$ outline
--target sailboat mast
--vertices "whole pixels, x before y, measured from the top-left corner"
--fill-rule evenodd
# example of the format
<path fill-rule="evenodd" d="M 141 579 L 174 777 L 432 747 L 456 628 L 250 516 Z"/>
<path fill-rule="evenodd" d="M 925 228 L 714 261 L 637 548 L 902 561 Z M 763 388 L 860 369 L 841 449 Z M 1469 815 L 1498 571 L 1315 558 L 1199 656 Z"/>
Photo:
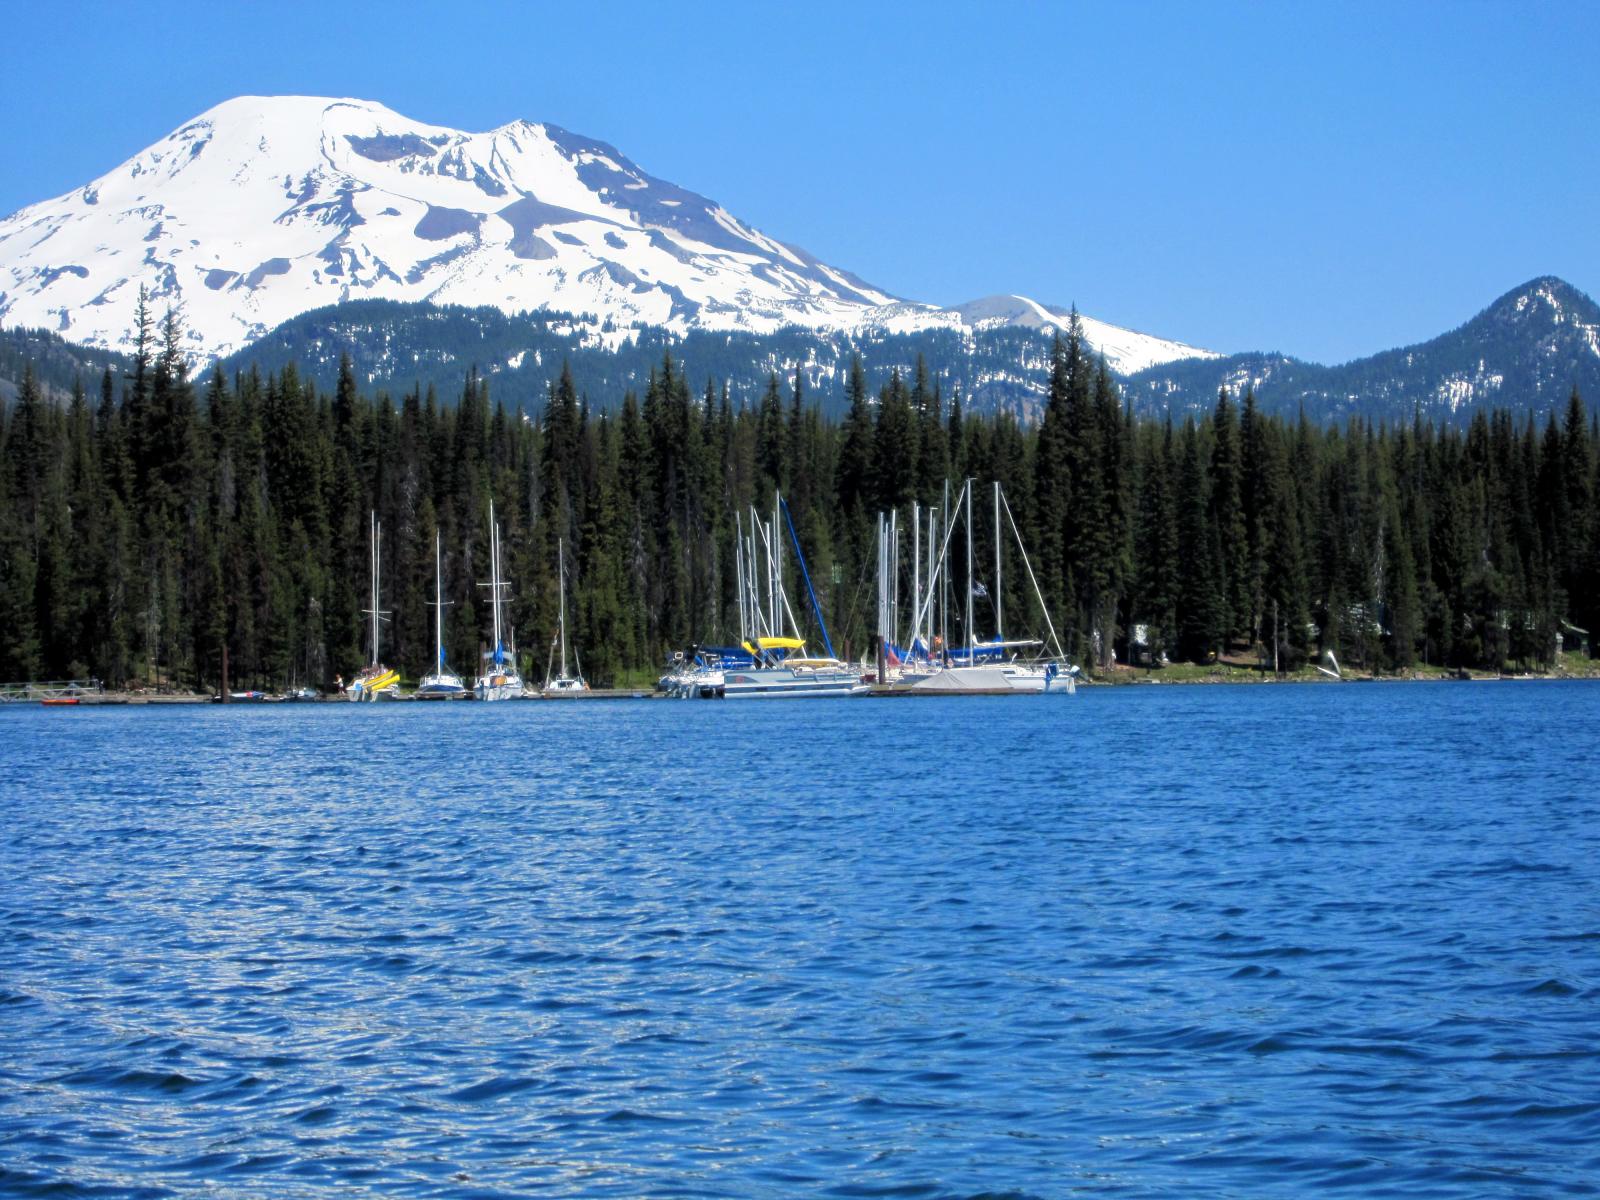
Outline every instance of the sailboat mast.
<path fill-rule="evenodd" d="M 949 645 L 948 632 L 948 602 L 949 586 L 948 582 L 949 570 L 947 564 L 940 572 L 940 635 L 943 652 L 947 654 Z M 941 531 L 947 542 L 950 535 L 950 512 L 949 479 L 943 480 L 943 511 Z"/>
<path fill-rule="evenodd" d="M 910 648 L 913 652 L 920 634 L 921 612 L 921 542 L 920 507 L 914 499 L 912 516 L 913 536 L 913 604 L 914 624 L 910 636 Z"/>
<path fill-rule="evenodd" d="M 883 513 L 879 512 L 876 517 L 877 585 L 877 624 L 876 635 L 878 644 L 876 650 L 880 655 L 885 638 L 886 612 L 886 581 L 885 521 Z"/>
<path fill-rule="evenodd" d="M 442 639 L 442 534 L 436 529 L 436 662 L 435 671 L 442 670 L 444 662 Z"/>
<path fill-rule="evenodd" d="M 898 626 L 899 573 L 899 563 L 898 554 L 899 542 L 898 509 L 890 511 L 888 530 L 888 556 L 889 618 L 887 624 L 888 635 L 892 641 Z"/>
<path fill-rule="evenodd" d="M 369 607 L 368 612 L 371 623 L 369 634 L 369 642 L 371 646 L 369 665 L 376 665 L 377 610 L 376 587 L 376 520 L 375 511 L 369 511 Z"/>
<path fill-rule="evenodd" d="M 1008 502 L 1004 501 L 1005 513 L 1017 544 L 1037 602 L 1043 615 L 1052 644 L 1055 646 L 1057 657 L 1064 662 L 1066 657 L 1056 632 L 1026 549 Z"/>
<path fill-rule="evenodd" d="M 558 538 L 558 570 L 560 594 L 559 599 L 559 619 L 561 674 L 562 678 L 567 678 L 567 661 L 566 657 L 567 645 L 564 598 L 565 589 L 564 578 L 564 541 Z"/>
<path fill-rule="evenodd" d="M 750 535 L 751 563 L 754 573 L 753 598 L 757 611 L 757 636 L 770 636 L 772 632 L 770 613 L 771 609 L 770 556 L 765 553 L 758 554 L 757 533 L 761 538 L 761 548 L 767 545 L 767 535 L 756 509 L 751 506 L 752 528 Z"/>
<path fill-rule="evenodd" d="M 967 479 L 965 487 L 965 533 L 967 566 L 966 629 L 968 653 L 968 665 L 973 665 L 975 641 L 973 630 L 973 533 L 971 503 L 972 479 Z"/>
<path fill-rule="evenodd" d="M 1000 484 L 997 479 L 993 485 L 995 553 L 995 587 L 994 596 L 995 618 L 995 636 L 997 641 L 1004 639 L 1003 629 L 1002 546 L 1002 537 L 1000 519 Z"/>
<path fill-rule="evenodd" d="M 744 567 L 744 550 L 742 521 L 740 514 L 736 511 L 736 519 L 735 564 L 741 641 L 749 639 L 747 609 L 746 581 Z"/>
<path fill-rule="evenodd" d="M 782 577 L 783 551 L 779 535 L 780 526 L 779 519 L 780 495 L 775 488 L 774 497 L 773 519 L 769 527 L 770 543 L 772 558 L 772 576 L 774 597 L 773 610 L 777 636 L 781 636 L 783 615 L 778 599 L 784 595 Z M 799 632 L 796 627 L 792 634 L 798 638 Z"/>
<path fill-rule="evenodd" d="M 493 502 L 491 498 L 489 512 L 490 520 L 491 590 L 491 604 L 495 662 L 500 664 L 502 642 L 500 600 L 499 544 L 498 526 L 495 520 Z"/>
<path fill-rule="evenodd" d="M 377 666 L 380 660 L 379 635 L 380 614 L 381 532 L 381 523 L 376 520 L 375 511 L 370 514 L 372 542 L 372 665 Z"/>

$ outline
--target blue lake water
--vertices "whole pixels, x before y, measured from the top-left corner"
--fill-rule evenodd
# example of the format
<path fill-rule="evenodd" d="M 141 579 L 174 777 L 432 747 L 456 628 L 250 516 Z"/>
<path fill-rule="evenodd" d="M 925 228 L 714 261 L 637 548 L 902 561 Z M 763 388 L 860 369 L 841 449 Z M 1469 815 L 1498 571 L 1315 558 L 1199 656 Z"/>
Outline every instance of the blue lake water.
<path fill-rule="evenodd" d="M 1313 1193 L 1452 1197 L 1600 1195 L 1600 684 L 1455 684 L 1084 689 L 1076 697 L 834 701 L 0 710 L 0 1194 L 320 1196 L 353 1187 L 388 1196 L 1227 1196 Z"/>

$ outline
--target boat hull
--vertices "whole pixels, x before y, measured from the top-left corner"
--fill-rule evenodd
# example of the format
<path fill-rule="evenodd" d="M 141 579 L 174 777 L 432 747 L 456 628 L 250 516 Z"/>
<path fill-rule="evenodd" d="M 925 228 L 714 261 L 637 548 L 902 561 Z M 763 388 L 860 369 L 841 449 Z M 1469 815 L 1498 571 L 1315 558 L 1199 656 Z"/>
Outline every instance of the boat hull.
<path fill-rule="evenodd" d="M 400 677 L 398 671 L 380 668 L 369 670 L 352 682 L 346 692 L 347 698 L 357 702 L 381 700 L 390 700 L 398 698 L 398 689 Z"/>
<path fill-rule="evenodd" d="M 685 672 L 665 677 L 658 686 L 669 698 L 686 699 L 699 698 L 712 699 L 724 697 L 725 677 L 723 670 L 707 669 Z"/>
<path fill-rule="evenodd" d="M 963 667 L 947 667 L 918 680 L 911 685 L 911 690 L 934 693 L 1037 694 L 1068 694 L 1075 690 L 1071 673 L 1050 670 L 1046 667 L 1008 663 L 997 663 Z"/>
<path fill-rule="evenodd" d="M 467 694 L 467 689 L 463 681 L 453 676 L 444 677 L 428 676 L 420 682 L 414 694 L 418 700 L 444 700 L 460 698 Z"/>
<path fill-rule="evenodd" d="M 496 701 L 521 699 L 525 691 L 522 681 L 514 676 L 500 676 L 479 680 L 475 683 L 473 694 L 478 701 Z"/>
<path fill-rule="evenodd" d="M 778 667 L 731 670 L 724 672 L 722 694 L 725 699 L 758 699 L 844 697 L 865 694 L 869 689 L 856 672 L 846 669 L 817 669 Z"/>

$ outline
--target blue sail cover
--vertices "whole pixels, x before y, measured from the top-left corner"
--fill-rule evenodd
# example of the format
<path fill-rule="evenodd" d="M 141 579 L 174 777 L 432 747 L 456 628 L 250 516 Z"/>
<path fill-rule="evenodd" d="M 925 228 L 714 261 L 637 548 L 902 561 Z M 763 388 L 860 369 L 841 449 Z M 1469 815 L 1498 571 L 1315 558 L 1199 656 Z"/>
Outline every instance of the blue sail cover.
<path fill-rule="evenodd" d="M 708 647 L 701 647 L 695 658 L 704 665 L 735 669 L 744 668 L 752 668 L 757 665 L 753 656 L 742 647 Z"/>
<path fill-rule="evenodd" d="M 977 643 L 970 651 L 964 646 L 954 647 L 949 652 L 949 660 L 952 665 L 967 666 L 1004 661 L 1007 657 L 1007 647 L 998 643 Z"/>
<path fill-rule="evenodd" d="M 918 662 L 935 662 L 937 657 L 924 639 L 919 636 L 913 639 L 909 646 L 904 647 L 896 643 L 885 642 L 884 647 L 887 664 L 892 666 Z"/>

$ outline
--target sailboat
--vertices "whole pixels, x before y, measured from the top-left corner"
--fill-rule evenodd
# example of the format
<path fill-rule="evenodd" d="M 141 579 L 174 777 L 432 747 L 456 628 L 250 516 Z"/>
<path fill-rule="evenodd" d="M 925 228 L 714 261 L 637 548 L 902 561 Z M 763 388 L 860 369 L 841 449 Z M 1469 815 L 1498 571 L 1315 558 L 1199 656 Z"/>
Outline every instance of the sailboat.
<path fill-rule="evenodd" d="M 520 699 L 524 692 L 524 685 L 517 667 L 514 639 L 508 639 L 508 626 L 503 613 L 505 594 L 510 586 L 502 579 L 500 534 L 491 499 L 489 510 L 491 582 L 479 585 L 489 589 L 491 597 L 493 647 L 484 652 L 480 672 L 475 681 L 474 694 L 477 699 L 486 701 Z"/>
<path fill-rule="evenodd" d="M 367 701 L 398 698 L 399 672 L 381 665 L 379 641 L 380 626 L 390 613 L 380 608 L 381 538 L 381 525 L 373 511 L 369 515 L 371 607 L 365 611 L 371 616 L 371 662 L 355 678 L 346 690 L 347 698 L 354 701 Z"/>
<path fill-rule="evenodd" d="M 919 692 L 1010 692 L 1068 694 L 1074 692 L 1078 668 L 1067 662 L 1018 531 L 998 482 L 994 483 L 995 571 L 994 601 L 996 636 L 986 641 L 977 641 L 974 600 L 989 595 L 976 578 L 973 561 L 972 481 L 968 479 L 955 505 L 958 517 L 965 503 L 966 559 L 965 645 L 954 649 L 940 637 L 938 652 L 929 654 L 921 633 L 924 617 L 930 615 L 936 581 L 941 587 L 948 577 L 947 554 L 953 525 L 947 520 L 942 550 L 930 580 L 929 597 L 918 606 L 911 641 L 914 653 L 899 681 Z M 1053 656 L 1021 658 L 1021 652 L 1046 649 L 1039 639 L 1007 639 L 1003 633 L 1003 507 L 1048 630 Z M 885 558 L 888 571 L 895 565 Z"/>
<path fill-rule="evenodd" d="M 467 692 L 462 678 L 447 668 L 442 636 L 442 613 L 446 603 L 442 599 L 442 535 L 436 531 L 436 598 L 432 605 L 436 610 L 436 645 L 433 671 L 423 677 L 415 693 L 417 699 L 453 699 L 462 696 Z"/>
<path fill-rule="evenodd" d="M 588 691 L 588 685 L 580 675 L 569 676 L 567 668 L 567 633 L 565 608 L 564 542 L 558 538 L 559 612 L 558 636 L 560 656 L 560 674 L 554 677 L 550 677 L 548 661 L 546 678 L 542 691 L 544 695 L 557 695 Z"/>
<path fill-rule="evenodd" d="M 748 542 L 736 516 L 736 576 L 739 591 L 742 646 L 721 651 L 721 693 L 726 699 L 863 695 L 868 689 L 858 671 L 836 658 L 787 505 L 775 494 L 772 521 L 764 522 L 752 508 Z M 809 654 L 783 584 L 782 515 L 796 554 L 811 606 L 827 651 L 826 657 Z M 701 695 L 718 694 L 715 682 L 708 677 L 698 689 Z"/>

